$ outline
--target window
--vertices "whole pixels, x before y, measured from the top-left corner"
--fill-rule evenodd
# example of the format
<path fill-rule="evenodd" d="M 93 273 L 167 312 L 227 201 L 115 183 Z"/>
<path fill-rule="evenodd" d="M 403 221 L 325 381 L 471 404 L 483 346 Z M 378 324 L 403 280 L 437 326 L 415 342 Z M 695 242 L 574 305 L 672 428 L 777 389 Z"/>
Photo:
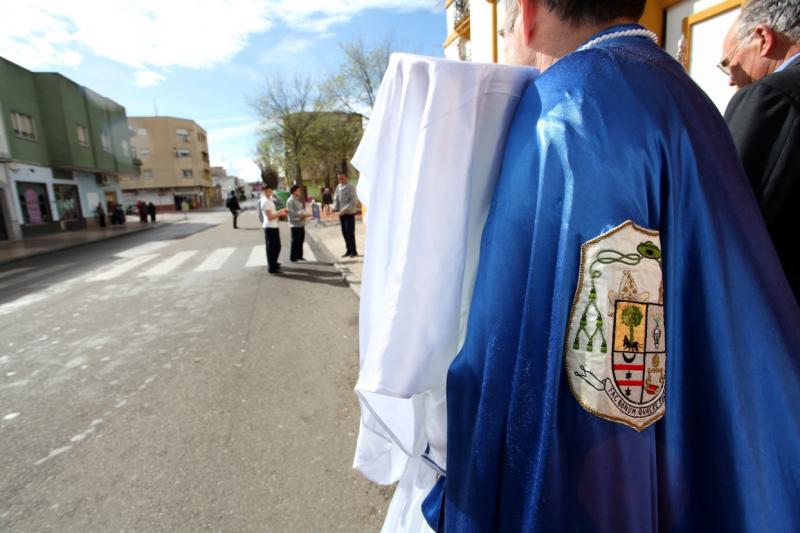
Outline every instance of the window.
<path fill-rule="evenodd" d="M 190 178 L 193 177 L 193 173 L 192 169 L 183 169 L 182 172 L 182 177 L 186 178 Z"/>
<path fill-rule="evenodd" d="M 36 138 L 36 134 L 34 124 L 34 120 L 32 116 L 16 112 L 11 112 L 11 119 L 12 129 L 15 135 L 26 139 L 35 140 Z"/>
<path fill-rule="evenodd" d="M 81 219 L 82 215 L 78 187 L 73 185 L 68 185 L 54 184 L 53 189 L 55 194 L 56 208 L 61 220 Z"/>
<path fill-rule="evenodd" d="M 110 138 L 108 132 L 104 130 L 104 131 L 101 132 L 101 144 L 104 151 L 111 153 L 111 145 Z"/>
<path fill-rule="evenodd" d="M 139 151 L 139 155 L 143 158 L 148 157 L 150 156 L 151 152 L 149 148 L 141 148 Z"/>
<path fill-rule="evenodd" d="M 190 138 L 188 129 L 178 128 L 176 130 L 176 134 L 179 140 L 183 141 L 184 142 L 189 142 Z"/>
<path fill-rule="evenodd" d="M 192 153 L 188 150 L 183 149 L 179 149 L 175 151 L 175 156 L 178 158 L 190 158 Z"/>
<path fill-rule="evenodd" d="M 201 143 L 205 143 L 207 142 L 207 138 L 205 134 L 198 132 L 197 135 L 197 141 Z"/>
<path fill-rule="evenodd" d="M 153 171 L 149 169 L 146 169 L 142 171 L 142 178 L 145 180 L 152 180 L 153 178 Z"/>
<path fill-rule="evenodd" d="M 127 140 L 123 139 L 120 144 L 121 144 L 122 152 L 124 156 L 129 157 L 131 156 L 131 148 Z"/>
<path fill-rule="evenodd" d="M 82 146 L 89 146 L 88 136 L 88 132 L 87 127 L 79 124 L 76 127 L 76 132 L 78 143 Z"/>

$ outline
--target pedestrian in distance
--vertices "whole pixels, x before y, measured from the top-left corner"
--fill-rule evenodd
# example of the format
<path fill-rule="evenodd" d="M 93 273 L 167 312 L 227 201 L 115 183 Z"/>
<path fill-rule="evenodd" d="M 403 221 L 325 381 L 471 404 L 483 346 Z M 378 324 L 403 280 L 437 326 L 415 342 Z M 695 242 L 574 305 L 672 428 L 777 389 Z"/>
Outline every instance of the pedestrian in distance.
<path fill-rule="evenodd" d="M 105 211 L 101 202 L 98 202 L 96 209 L 96 213 L 98 221 L 100 227 L 106 227 L 106 215 Z"/>
<path fill-rule="evenodd" d="M 233 223 L 233 229 L 238 229 L 237 222 L 238 215 L 241 211 L 240 205 L 236 196 L 235 191 L 230 191 L 225 205 L 230 211 L 232 215 Z"/>
<path fill-rule="evenodd" d="M 150 218 L 150 222 L 155 223 L 156 221 L 156 206 L 151 202 L 150 201 L 147 205 L 147 212 Z"/>
<path fill-rule="evenodd" d="M 268 272 L 272 274 L 279 274 L 283 272 L 278 261 L 281 249 L 280 233 L 278 221 L 282 216 L 286 216 L 287 212 L 285 208 L 280 210 L 276 209 L 274 200 L 272 187 L 267 185 L 262 192 L 262 196 L 259 201 L 259 217 L 264 231 Z"/>
<path fill-rule="evenodd" d="M 797 301 L 800 302 L 800 249 L 798 245 L 796 208 L 800 203 L 800 2 L 780 0 L 752 0 L 745 3 L 739 16 L 732 25 L 723 43 L 723 58 L 718 67 L 729 76 L 729 84 L 740 87 L 726 109 L 725 116 L 742 162 L 766 222 L 772 239 Z"/>
<path fill-rule="evenodd" d="M 348 183 L 349 179 L 346 173 L 338 173 L 337 176 L 339 183 L 334 193 L 333 204 L 333 211 L 339 213 L 340 223 L 343 238 L 345 242 L 346 250 L 342 257 L 354 257 L 358 256 L 355 235 L 355 217 L 357 210 L 357 196 L 355 187 Z"/>
<path fill-rule="evenodd" d="M 331 209 L 331 204 L 333 203 L 333 199 L 329 188 L 325 187 L 323 191 L 322 198 L 322 209 L 324 214 L 330 215 Z"/>
<path fill-rule="evenodd" d="M 303 254 L 303 245 L 305 237 L 305 228 L 306 220 L 312 217 L 307 212 L 301 196 L 302 190 L 298 185 L 293 185 L 290 189 L 290 196 L 287 202 L 288 221 L 290 226 L 291 236 L 290 259 L 292 262 L 305 261 Z"/>
<path fill-rule="evenodd" d="M 140 200 L 136 205 L 139 217 L 140 223 L 147 224 L 147 211 L 146 204 Z"/>

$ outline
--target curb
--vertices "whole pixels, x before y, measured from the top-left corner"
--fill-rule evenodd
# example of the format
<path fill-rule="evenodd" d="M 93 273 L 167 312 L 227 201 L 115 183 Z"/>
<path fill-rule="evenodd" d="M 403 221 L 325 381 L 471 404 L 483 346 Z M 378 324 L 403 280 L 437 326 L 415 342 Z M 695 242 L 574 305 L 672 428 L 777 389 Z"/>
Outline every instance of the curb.
<path fill-rule="evenodd" d="M 341 263 L 336 260 L 334 256 L 323 243 L 322 240 L 313 231 L 307 231 L 306 234 L 314 243 L 317 249 L 323 251 L 327 257 L 325 258 L 327 263 L 331 263 L 358 298 L 360 298 L 361 279 L 350 270 L 349 265 Z"/>
<path fill-rule="evenodd" d="M 0 266 L 2 266 L 41 256 L 89 245 L 130 235 L 138 234 L 145 231 L 156 229 L 157 226 L 148 226 L 143 227 L 117 234 L 113 234 L 96 239 L 79 242 L 67 243 L 63 245 L 41 250 L 34 251 L 27 255 L 8 259 L 0 259 Z M 161 225 L 170 224 L 174 222 L 162 222 Z"/>

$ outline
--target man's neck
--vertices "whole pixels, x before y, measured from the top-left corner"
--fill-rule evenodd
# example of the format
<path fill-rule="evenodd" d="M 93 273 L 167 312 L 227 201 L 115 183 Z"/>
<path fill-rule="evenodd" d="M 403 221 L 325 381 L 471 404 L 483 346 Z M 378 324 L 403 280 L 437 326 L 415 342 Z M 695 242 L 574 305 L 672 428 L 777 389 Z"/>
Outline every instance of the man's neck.
<path fill-rule="evenodd" d="M 627 18 L 620 18 L 601 24 L 587 24 L 576 26 L 557 18 L 556 14 L 546 11 L 545 16 L 556 18 L 555 22 L 541 26 L 552 29 L 548 32 L 543 32 L 536 40 L 534 48 L 549 56 L 558 59 L 574 51 L 586 42 L 593 36 L 602 31 L 615 26 L 626 24 L 634 24 L 638 21 Z"/>

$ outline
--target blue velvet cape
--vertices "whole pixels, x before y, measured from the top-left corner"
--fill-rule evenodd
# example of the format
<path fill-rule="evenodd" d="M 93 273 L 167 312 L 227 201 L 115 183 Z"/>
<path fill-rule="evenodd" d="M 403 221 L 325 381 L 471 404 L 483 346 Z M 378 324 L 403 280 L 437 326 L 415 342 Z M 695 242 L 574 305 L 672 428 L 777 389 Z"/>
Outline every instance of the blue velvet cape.
<path fill-rule="evenodd" d="M 482 238 L 480 265 L 463 349 L 450 367 L 447 384 L 448 417 L 447 470 L 422 507 L 429 522 L 438 531 L 603 531 L 612 532 L 685 531 L 800 531 L 800 314 L 772 245 L 725 125 L 714 106 L 674 60 L 646 38 L 626 36 L 562 58 L 527 90 L 512 124 L 499 181 Z M 564 336 L 576 287 L 581 245 L 627 220 L 661 232 L 667 347 L 666 413 L 662 419 L 641 432 L 586 412 L 570 393 L 564 369 Z"/>

